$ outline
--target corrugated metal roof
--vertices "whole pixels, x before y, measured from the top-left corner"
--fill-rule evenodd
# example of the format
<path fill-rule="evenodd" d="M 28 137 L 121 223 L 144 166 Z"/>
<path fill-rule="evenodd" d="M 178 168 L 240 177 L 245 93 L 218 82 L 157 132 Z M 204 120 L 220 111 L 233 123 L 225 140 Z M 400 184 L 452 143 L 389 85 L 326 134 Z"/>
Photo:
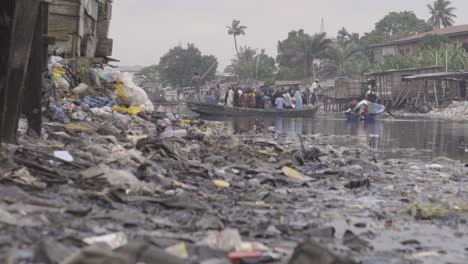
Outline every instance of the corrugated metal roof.
<path fill-rule="evenodd" d="M 406 43 L 417 41 L 423 38 L 428 35 L 454 36 L 455 35 L 467 34 L 468 36 L 468 24 L 464 25 L 452 26 L 439 29 L 434 29 L 434 30 L 418 34 L 397 40 L 388 43 L 373 45 L 369 46 L 371 47 L 378 47 L 389 46 Z"/>
<path fill-rule="evenodd" d="M 420 74 L 409 76 L 407 76 L 402 79 L 407 80 L 409 80 L 430 79 L 436 79 L 453 78 L 457 77 L 459 78 L 463 78 L 468 77 L 468 72 L 440 72 L 436 73 L 430 73 Z"/>
<path fill-rule="evenodd" d="M 367 76 L 380 74 L 389 73 L 402 72 L 406 72 L 428 70 L 437 70 L 441 71 L 444 67 L 440 66 L 430 66 L 426 67 L 416 67 L 412 68 L 396 69 L 392 69 L 384 71 L 378 72 L 374 72 L 366 73 L 363 75 Z"/>

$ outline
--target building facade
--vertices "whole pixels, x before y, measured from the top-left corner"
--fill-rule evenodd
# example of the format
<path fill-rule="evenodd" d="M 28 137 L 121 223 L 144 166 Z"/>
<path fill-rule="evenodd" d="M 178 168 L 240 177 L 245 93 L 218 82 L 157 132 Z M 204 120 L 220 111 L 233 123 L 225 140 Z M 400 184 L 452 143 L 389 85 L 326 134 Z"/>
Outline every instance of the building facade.
<path fill-rule="evenodd" d="M 441 36 L 447 38 L 448 42 L 464 48 L 468 51 L 468 25 L 461 25 L 457 26 L 454 26 L 438 29 L 423 33 L 414 35 L 406 38 L 401 39 L 388 43 L 383 44 L 373 45 L 369 47 L 373 53 L 373 59 L 375 64 L 382 64 L 386 57 L 395 55 L 400 54 L 410 54 L 415 52 L 419 49 L 421 42 L 426 36 L 435 35 Z"/>

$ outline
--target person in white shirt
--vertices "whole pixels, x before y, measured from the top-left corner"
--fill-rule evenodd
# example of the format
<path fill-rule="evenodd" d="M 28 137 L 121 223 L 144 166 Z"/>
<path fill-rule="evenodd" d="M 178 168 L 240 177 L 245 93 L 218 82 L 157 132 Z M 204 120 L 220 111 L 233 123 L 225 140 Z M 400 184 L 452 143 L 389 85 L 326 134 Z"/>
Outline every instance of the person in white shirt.
<path fill-rule="evenodd" d="M 291 96 L 289 92 L 290 91 L 286 91 L 283 95 L 283 96 L 285 103 L 285 108 L 289 109 L 292 108 L 291 97 Z"/>
<path fill-rule="evenodd" d="M 310 97 L 309 102 L 312 104 L 316 104 L 318 101 L 318 95 L 317 97 L 318 89 L 318 80 L 315 80 L 312 84 L 312 85 L 309 89 L 310 93 Z"/>

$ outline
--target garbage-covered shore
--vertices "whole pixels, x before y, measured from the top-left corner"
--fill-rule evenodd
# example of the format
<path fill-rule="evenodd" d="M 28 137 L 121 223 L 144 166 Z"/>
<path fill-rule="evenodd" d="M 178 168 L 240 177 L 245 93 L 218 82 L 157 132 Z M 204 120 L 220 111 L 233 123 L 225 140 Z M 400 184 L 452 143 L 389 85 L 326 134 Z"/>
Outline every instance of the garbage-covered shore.
<path fill-rule="evenodd" d="M 332 136 L 318 135 L 277 137 L 273 134 L 235 134 L 220 123 L 181 118 L 153 107 L 130 81 L 123 80 L 121 73 L 95 68 L 88 71 L 91 84 L 80 83 L 75 75 L 67 84 L 67 64 L 54 59 L 52 84 L 63 91 L 52 104 L 44 118 L 42 137 L 37 137 L 20 125 L 19 145 L 3 145 L 0 192 L 1 263 L 289 263 L 293 264 L 312 263 L 465 263 L 468 256 L 468 236 L 466 229 L 468 218 L 467 165 L 447 158 L 437 158 L 429 163 L 417 159 L 417 150 L 395 149 L 402 158 L 384 159 L 382 153 L 365 145 L 351 148 L 334 143 L 356 140 L 350 136 Z"/>
<path fill-rule="evenodd" d="M 240 251 L 253 258 L 254 263 L 283 263 L 293 253 L 298 243 L 312 239 L 319 242 L 305 247 L 307 257 L 314 258 L 314 254 L 326 254 L 322 247 L 329 247 L 332 253 L 367 263 L 441 263 L 444 259 L 460 264 L 467 254 L 466 245 L 467 198 L 465 194 L 467 170 L 464 164 L 445 158 L 435 159 L 431 165 L 415 160 L 380 160 L 376 151 L 368 148 L 352 149 L 332 145 L 335 137 L 302 137 L 303 149 L 297 137 L 274 139 L 273 135 L 256 135 L 234 136 L 217 123 L 194 120 L 171 120 L 172 125 L 188 132 L 183 138 L 159 135 L 157 126 L 137 117 L 131 117 L 126 130 L 112 125 L 112 118 L 93 116 L 95 121 L 65 124 L 51 122 L 45 124 L 46 138 L 39 140 L 25 135 L 20 138 L 21 147 L 9 146 L 2 168 L 1 200 L 3 249 L 16 249 L 2 256 L 24 261 L 34 256 L 47 259 L 32 263 L 75 263 L 69 257 L 86 259 L 86 250 L 96 251 L 100 258 L 118 258 L 123 254 L 94 246 L 87 247 L 87 239 L 117 233 L 126 239 L 105 240 L 112 246 L 123 246 L 129 241 L 143 241 L 152 247 L 164 249 L 193 263 L 230 263 L 228 259 Z M 140 128 L 147 131 L 147 137 L 125 134 Z M 65 151 L 65 156 L 57 155 L 57 151 Z"/>

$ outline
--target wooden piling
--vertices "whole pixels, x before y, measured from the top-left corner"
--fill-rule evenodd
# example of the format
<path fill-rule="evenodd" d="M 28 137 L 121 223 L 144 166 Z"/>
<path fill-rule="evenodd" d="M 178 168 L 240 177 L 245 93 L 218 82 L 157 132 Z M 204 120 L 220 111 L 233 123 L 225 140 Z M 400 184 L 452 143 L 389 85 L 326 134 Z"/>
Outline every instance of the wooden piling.
<path fill-rule="evenodd" d="M 16 0 L 15 3 L 14 19 L 12 24 L 10 46 L 8 69 L 7 71 L 4 90 L 0 99 L 1 120 L 0 129 L 0 138 L 9 143 L 15 143 L 19 117 L 21 111 L 26 78 L 33 39 L 40 1 L 36 0 Z"/>

